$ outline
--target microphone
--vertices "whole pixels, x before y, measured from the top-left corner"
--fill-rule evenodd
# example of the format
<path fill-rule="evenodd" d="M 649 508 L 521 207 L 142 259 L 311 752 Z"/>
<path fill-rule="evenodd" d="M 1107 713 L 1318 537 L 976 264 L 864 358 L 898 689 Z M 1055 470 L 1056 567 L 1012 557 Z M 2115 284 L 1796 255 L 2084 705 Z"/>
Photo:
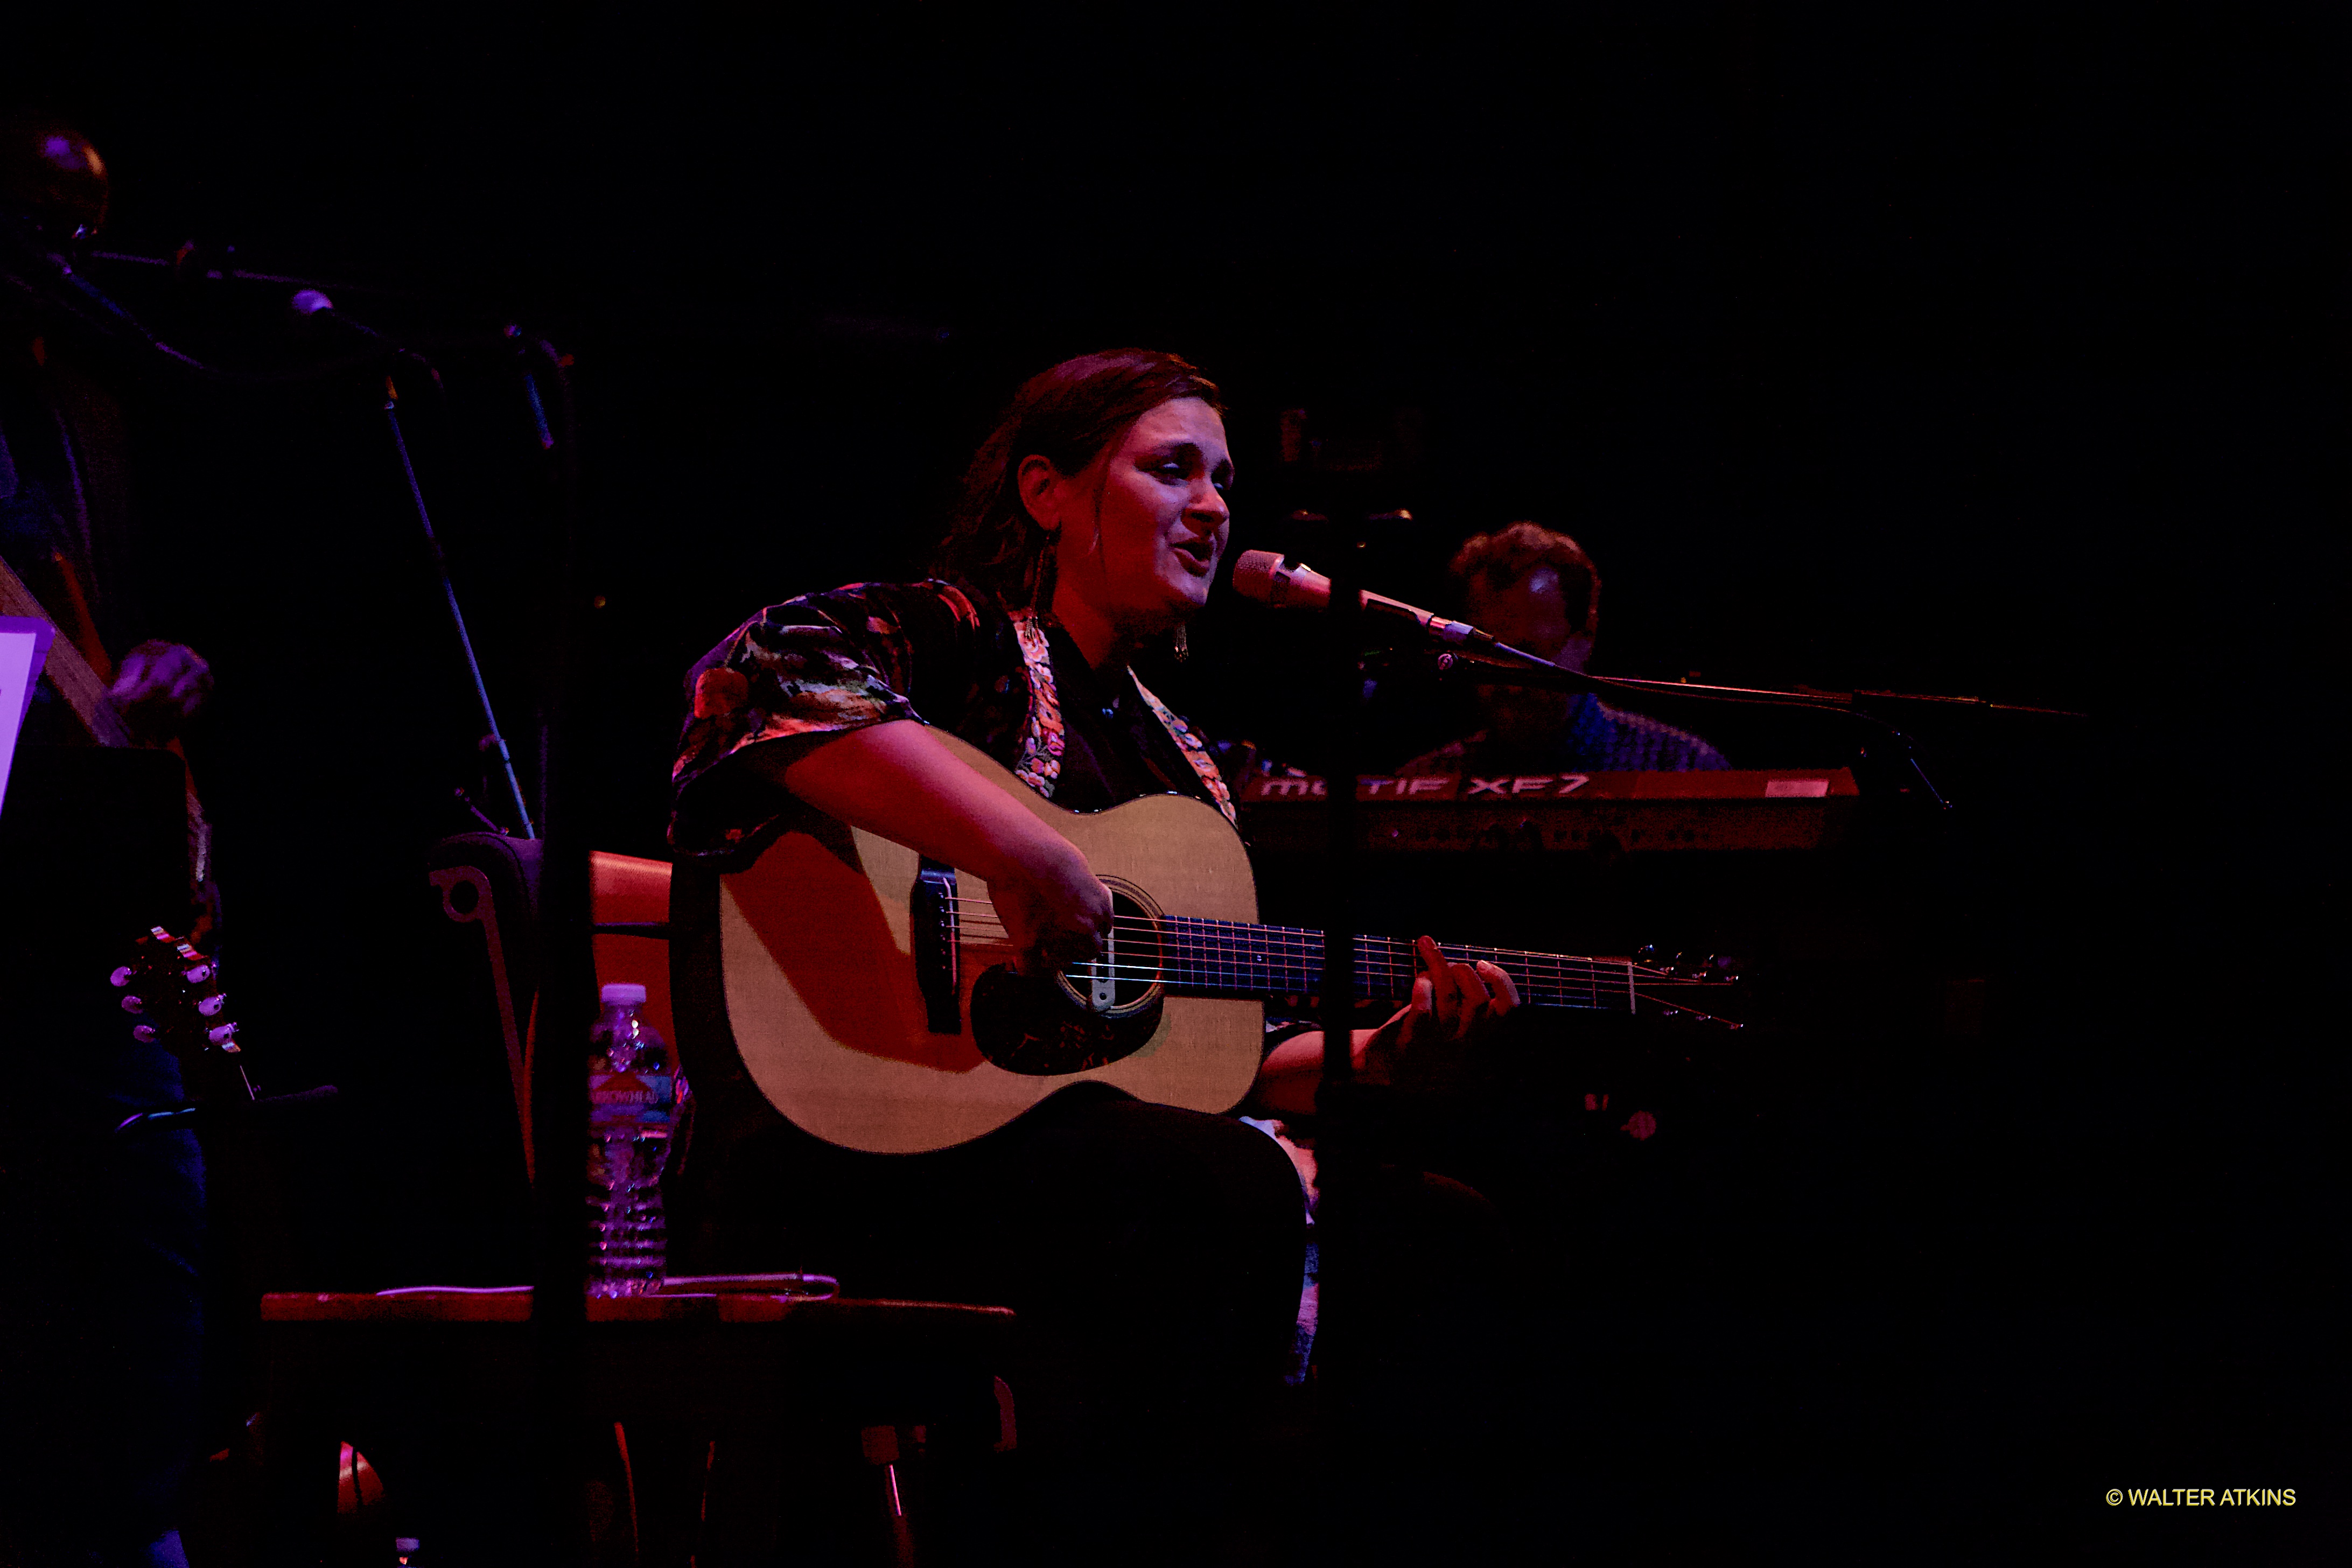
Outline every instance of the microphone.
<path fill-rule="evenodd" d="M 330 297 L 320 289 L 306 289 L 294 293 L 289 307 L 299 317 L 330 321 L 388 347 L 392 346 L 388 339 L 364 323 L 337 309 Z"/>
<path fill-rule="evenodd" d="M 1331 585 L 1329 579 L 1294 558 L 1262 550 L 1246 552 L 1236 558 L 1233 577 L 1234 588 L 1244 596 L 1275 607 L 1326 608 L 1330 602 Z M 1467 623 L 1450 619 L 1367 590 L 1360 595 L 1364 610 L 1407 620 L 1435 640 L 1501 658 L 1533 659 Z"/>
<path fill-rule="evenodd" d="M 335 307 L 330 296 L 318 289 L 304 289 L 292 295 L 289 308 L 299 318 L 332 323 L 335 327 L 364 340 L 375 349 L 380 363 L 383 358 L 407 360 L 425 371 L 437 390 L 443 388 L 439 370 L 423 353 L 389 337 Z"/>

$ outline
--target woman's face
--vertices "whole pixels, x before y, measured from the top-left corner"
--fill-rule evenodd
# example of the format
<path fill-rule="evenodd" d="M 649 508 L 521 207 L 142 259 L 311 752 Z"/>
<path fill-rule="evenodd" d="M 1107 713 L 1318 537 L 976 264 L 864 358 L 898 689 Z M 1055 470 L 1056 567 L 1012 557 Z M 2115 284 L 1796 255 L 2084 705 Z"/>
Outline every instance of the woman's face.
<path fill-rule="evenodd" d="M 1041 474 L 1031 509 L 1040 522 L 1056 531 L 1055 608 L 1066 623 L 1081 616 L 1129 640 L 1161 633 L 1181 624 L 1203 605 L 1230 531 L 1230 514 L 1223 493 L 1233 473 L 1222 417 L 1206 402 L 1186 397 L 1161 404 L 1144 414 L 1078 475 Z"/>

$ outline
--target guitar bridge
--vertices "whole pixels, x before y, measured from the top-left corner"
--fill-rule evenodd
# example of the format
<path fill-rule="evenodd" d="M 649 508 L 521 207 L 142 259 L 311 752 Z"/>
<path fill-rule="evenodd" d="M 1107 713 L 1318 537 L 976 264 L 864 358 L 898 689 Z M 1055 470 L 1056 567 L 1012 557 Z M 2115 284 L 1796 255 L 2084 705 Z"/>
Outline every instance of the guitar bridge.
<path fill-rule="evenodd" d="M 963 1031 L 960 1011 L 959 928 L 957 910 L 957 874 L 951 867 L 927 858 L 921 861 L 911 896 L 911 936 L 918 986 L 925 1005 L 928 1028 L 933 1033 L 959 1037 Z"/>

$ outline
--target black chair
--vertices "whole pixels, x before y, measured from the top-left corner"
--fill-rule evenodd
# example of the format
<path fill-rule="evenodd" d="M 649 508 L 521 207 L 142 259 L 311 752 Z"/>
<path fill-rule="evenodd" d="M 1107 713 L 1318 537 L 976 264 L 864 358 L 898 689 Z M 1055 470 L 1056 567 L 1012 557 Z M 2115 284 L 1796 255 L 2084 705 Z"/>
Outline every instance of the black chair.
<path fill-rule="evenodd" d="M 425 879 L 438 910 L 417 959 L 418 984 L 410 989 L 411 1003 L 429 1024 L 435 1051 L 395 1089 L 405 1131 L 386 1146 L 413 1136 L 417 1158 L 403 1181 L 402 1237 L 394 1249 L 406 1282 L 496 1286 L 531 1278 L 530 1190 L 533 1166 L 529 1109 L 532 1015 L 537 988 L 537 892 L 541 846 L 535 841 L 478 832 L 442 840 L 426 856 Z"/>

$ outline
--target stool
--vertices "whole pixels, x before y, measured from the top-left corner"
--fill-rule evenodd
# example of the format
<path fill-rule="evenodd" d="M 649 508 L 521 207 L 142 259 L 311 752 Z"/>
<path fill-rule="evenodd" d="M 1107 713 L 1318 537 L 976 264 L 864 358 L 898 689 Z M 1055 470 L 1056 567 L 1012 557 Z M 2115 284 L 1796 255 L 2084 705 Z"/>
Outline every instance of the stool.
<path fill-rule="evenodd" d="M 1003 1308 L 743 1293 L 589 1299 L 582 1411 L 596 1432 L 625 1432 L 613 1464 L 585 1495 L 604 1563 L 723 1563 L 783 1552 L 814 1561 L 912 1563 L 915 1525 L 985 1532 L 990 1471 L 1013 1445 L 1011 1394 L 994 1371 L 1005 1364 L 1014 1314 Z M 265 1408 L 265 1484 L 275 1533 L 271 1562 L 320 1563 L 334 1522 L 336 1463 L 345 1441 L 365 1452 L 385 1486 L 398 1533 L 420 1539 L 425 1560 L 436 1565 L 529 1561 L 531 1555 L 530 1291 L 383 1295 L 298 1292 L 267 1295 L 260 1307 L 269 1400 Z"/>

